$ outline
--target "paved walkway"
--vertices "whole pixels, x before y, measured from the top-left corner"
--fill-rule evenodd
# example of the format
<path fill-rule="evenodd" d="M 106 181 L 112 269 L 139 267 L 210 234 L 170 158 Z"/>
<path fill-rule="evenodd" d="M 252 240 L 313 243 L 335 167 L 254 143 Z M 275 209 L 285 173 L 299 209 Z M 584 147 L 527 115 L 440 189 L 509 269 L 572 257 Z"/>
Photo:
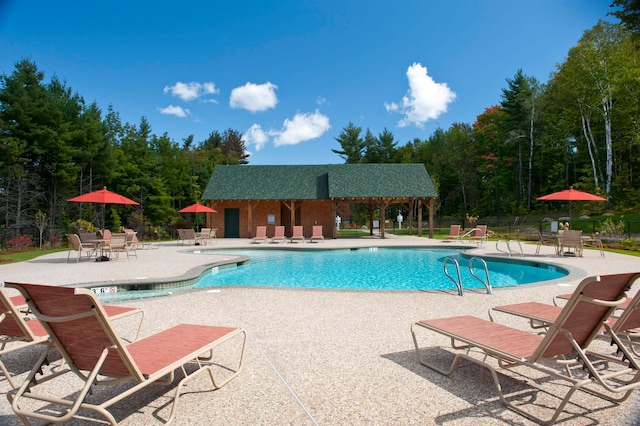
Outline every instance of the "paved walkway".
<path fill-rule="evenodd" d="M 488 307 L 500 304 L 531 300 L 550 303 L 553 295 L 568 292 L 582 278 L 588 275 L 640 270 L 638 258 L 608 253 L 601 259 L 597 251 L 586 250 L 583 258 L 556 257 L 552 247 L 542 247 L 542 256 L 534 256 L 535 245 L 524 244 L 525 258 L 558 264 L 571 269 L 571 275 L 565 279 L 513 288 L 495 289 L 493 296 L 470 290 L 461 298 L 454 292 L 381 292 L 306 290 L 267 288 L 224 288 L 216 292 L 201 290 L 176 291 L 169 296 L 122 303 L 142 307 L 146 311 L 142 335 L 148 335 L 181 322 L 236 326 L 246 329 L 249 335 L 245 366 L 238 377 L 219 390 L 211 392 L 200 379 L 190 383 L 182 399 L 175 425 L 241 424 L 246 425 L 419 425 L 440 424 L 475 425 L 480 421 L 484 424 L 533 424 L 501 405 L 487 373 L 473 365 L 462 365 L 450 379 L 420 366 L 416 361 L 409 327 L 415 320 L 462 314 L 471 314 L 486 318 Z M 0 266 L 0 280 L 61 285 L 72 284 L 135 282 L 163 279 L 179 280 L 199 275 L 211 265 L 230 256 L 222 254 L 203 253 L 202 249 L 256 247 L 249 240 L 219 240 L 217 245 L 189 247 L 164 242 L 159 249 L 138 251 L 138 258 L 127 261 L 67 263 L 67 253 L 50 254 L 27 262 Z M 577 395 L 559 419 L 562 424 L 637 424 L 640 420 L 640 399 L 636 393 L 629 400 L 618 406 L 584 394 Z M 113 415 L 124 425 L 157 424 L 167 416 L 173 388 L 157 386 L 118 403 Z M 535 380 L 530 370 L 504 373 L 506 392 L 527 394 L 537 411 L 548 413 L 544 406 L 561 387 L 554 382 Z M 384 241 L 376 238 L 340 239 L 305 246 L 316 248 L 383 246 L 447 246 L 452 244 L 423 238 L 388 236 Z M 3 358 L 10 371 L 24 377 L 25 366 L 37 355 L 37 349 L 20 351 L 21 355 Z M 0 425 L 19 425 L 6 401 L 0 401 Z M 484 255 L 507 256 L 496 250 L 495 243 L 488 242 L 482 248 L 466 245 Z M 447 347 L 448 341 L 434 334 L 426 345 Z M 131 332 L 134 326 L 123 319 L 119 325 L 123 333 Z M 519 327 L 525 326 L 522 321 L 505 317 L 503 323 Z M 434 348 L 434 356 L 448 358 L 449 351 Z M 529 394 L 530 386 L 540 386 L 545 391 Z M 8 391 L 7 381 L 0 379 L 0 392 Z"/>

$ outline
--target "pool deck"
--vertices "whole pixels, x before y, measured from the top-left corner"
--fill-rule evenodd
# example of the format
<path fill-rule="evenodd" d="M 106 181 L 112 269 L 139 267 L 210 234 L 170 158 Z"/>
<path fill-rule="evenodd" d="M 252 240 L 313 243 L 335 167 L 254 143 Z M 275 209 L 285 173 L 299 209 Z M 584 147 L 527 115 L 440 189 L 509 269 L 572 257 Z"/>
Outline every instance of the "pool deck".
<path fill-rule="evenodd" d="M 417 425 L 444 424 L 468 425 L 485 424 L 535 424 L 501 405 L 488 373 L 479 367 L 464 362 L 451 377 L 444 377 L 420 365 L 416 360 L 409 326 L 417 320 L 464 314 L 486 317 L 491 306 L 532 300 L 551 304 L 553 295 L 570 292 L 581 279 L 589 275 L 640 271 L 639 258 L 609 253 L 603 259 L 597 250 L 585 250 L 584 258 L 556 257 L 553 247 L 541 247 L 542 255 L 534 256 L 536 244 L 522 244 L 526 260 L 549 262 L 568 268 L 572 273 L 562 280 L 494 290 L 492 297 L 476 289 L 459 298 L 454 288 L 451 292 L 310 290 L 267 288 L 222 288 L 216 293 L 205 289 L 173 291 L 171 295 L 120 303 L 145 309 L 142 338 L 181 322 L 243 327 L 249 333 L 244 369 L 236 378 L 217 391 L 209 391 L 205 379 L 198 379 L 186 387 L 174 425 L 236 424 L 241 425 Z M 78 285 L 167 280 L 183 281 L 198 276 L 212 265 L 230 257 L 223 254 L 202 254 L 202 249 L 257 248 L 248 239 L 219 239 L 217 244 L 197 247 L 163 243 L 156 250 L 138 250 L 138 257 L 121 261 L 67 263 L 67 252 L 56 253 L 25 262 L 0 266 L 0 280 L 61 285 Z M 637 424 L 640 420 L 640 396 L 637 390 L 629 400 L 617 406 L 579 391 L 557 421 L 573 425 L 601 424 L 606 425 Z M 122 425 L 162 424 L 159 419 L 167 418 L 174 387 L 152 386 L 116 405 L 111 411 Z M 500 373 L 507 395 L 524 394 L 530 410 L 547 416 L 550 396 L 567 388 L 552 380 L 537 380 L 538 374 L 523 368 Z M 454 244 L 425 238 L 389 236 L 385 239 L 367 238 L 327 240 L 323 243 L 293 244 L 289 247 L 326 248 L 405 246 L 449 247 Z M 2 358 L 19 383 L 39 349 L 21 350 Z M 435 358 L 451 359 L 447 339 L 433 333 L 423 335 Z M 0 425 L 19 425 L 5 398 L 0 401 Z M 506 254 L 496 251 L 495 242 L 486 242 L 480 249 L 473 244 L 463 245 L 479 254 L 508 258 Z M 499 322 L 526 329 L 524 321 L 502 315 Z M 134 329 L 134 321 L 118 320 L 124 334 Z M 10 390 L 6 380 L 0 379 L 0 393 Z"/>

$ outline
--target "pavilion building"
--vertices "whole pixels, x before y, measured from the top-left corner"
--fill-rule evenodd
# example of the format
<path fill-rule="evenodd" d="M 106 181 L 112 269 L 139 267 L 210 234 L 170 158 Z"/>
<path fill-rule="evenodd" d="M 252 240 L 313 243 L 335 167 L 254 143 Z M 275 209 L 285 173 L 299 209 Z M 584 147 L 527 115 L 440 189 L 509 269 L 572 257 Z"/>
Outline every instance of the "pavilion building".
<path fill-rule="evenodd" d="M 425 205 L 428 210 L 429 237 L 433 236 L 433 213 L 434 200 L 437 194 L 424 164 L 386 164 L 297 165 L 243 165 L 235 166 L 217 165 L 202 196 L 206 204 L 219 212 L 207 214 L 207 227 L 216 228 L 218 237 L 233 238 L 253 238 L 257 226 L 267 226 L 267 235 L 273 235 L 275 225 L 285 226 L 285 235 L 292 235 L 293 226 L 303 225 L 306 238 L 311 235 L 313 225 L 322 225 L 325 238 L 336 238 L 336 212 L 341 203 L 360 203 L 369 207 L 369 230 L 373 233 L 375 211 L 379 211 L 379 223 L 384 225 L 387 206 L 400 203 L 405 211 L 417 211 L 417 234 L 422 235 L 422 212 Z M 413 233 L 413 224 L 409 216 L 406 225 Z M 380 226 L 380 236 L 384 239 L 384 226 Z"/>

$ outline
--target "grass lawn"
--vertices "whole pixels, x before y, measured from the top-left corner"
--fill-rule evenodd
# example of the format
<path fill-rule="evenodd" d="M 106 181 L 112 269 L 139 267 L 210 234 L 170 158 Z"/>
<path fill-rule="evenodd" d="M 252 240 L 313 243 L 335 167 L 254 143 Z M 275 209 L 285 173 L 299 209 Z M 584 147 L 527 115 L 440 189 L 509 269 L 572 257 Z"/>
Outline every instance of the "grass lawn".
<path fill-rule="evenodd" d="M 12 263 L 30 260 L 43 255 L 56 252 L 69 250 L 66 248 L 60 248 L 56 249 L 49 249 L 45 250 L 33 249 L 22 251 L 0 251 L 0 264 Z"/>
<path fill-rule="evenodd" d="M 338 234 L 339 237 L 345 237 L 368 236 L 370 232 L 356 229 L 341 229 Z M 617 253 L 632 256 L 640 257 L 640 251 L 605 248 L 605 252 Z M 448 235 L 449 229 L 436 229 L 434 231 L 434 239 L 441 239 Z M 397 235 L 409 235 L 408 229 L 386 229 L 384 232 Z M 537 240 L 520 239 L 522 243 L 527 243 L 536 244 Z M 489 240 L 508 239 L 510 238 L 517 239 L 515 235 L 511 237 L 506 237 L 491 239 Z M 428 229 L 423 229 L 423 237 L 428 237 Z M 417 237 L 417 229 L 415 226 L 413 230 L 413 235 Z"/>

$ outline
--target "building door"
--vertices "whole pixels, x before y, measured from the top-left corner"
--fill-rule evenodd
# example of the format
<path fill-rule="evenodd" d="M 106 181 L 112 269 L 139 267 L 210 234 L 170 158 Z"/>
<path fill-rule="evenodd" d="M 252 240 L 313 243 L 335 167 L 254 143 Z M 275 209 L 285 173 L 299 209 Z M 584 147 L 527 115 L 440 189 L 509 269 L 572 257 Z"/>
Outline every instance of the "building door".
<path fill-rule="evenodd" d="M 224 209 L 224 238 L 240 238 L 240 210 L 236 208 Z"/>

